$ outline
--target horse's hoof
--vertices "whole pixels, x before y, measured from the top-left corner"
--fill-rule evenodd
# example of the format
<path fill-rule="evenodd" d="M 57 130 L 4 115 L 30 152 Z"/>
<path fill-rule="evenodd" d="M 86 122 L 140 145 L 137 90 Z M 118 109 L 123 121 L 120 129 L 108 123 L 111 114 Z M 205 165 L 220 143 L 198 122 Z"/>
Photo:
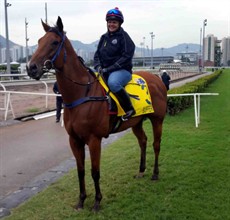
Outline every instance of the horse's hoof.
<path fill-rule="evenodd" d="M 144 172 L 142 173 L 140 173 L 136 175 L 134 175 L 134 178 L 139 179 L 139 178 L 143 178 L 144 176 Z"/>
<path fill-rule="evenodd" d="M 95 213 L 99 212 L 100 208 L 100 204 L 96 203 L 95 203 L 92 209 L 92 212 L 96 212 Z"/>
<path fill-rule="evenodd" d="M 83 210 L 83 205 L 80 201 L 75 207 L 76 212 L 77 211 L 79 211 Z"/>
<path fill-rule="evenodd" d="M 153 175 L 151 179 L 151 180 L 155 181 L 159 179 L 160 178 L 156 175 Z"/>

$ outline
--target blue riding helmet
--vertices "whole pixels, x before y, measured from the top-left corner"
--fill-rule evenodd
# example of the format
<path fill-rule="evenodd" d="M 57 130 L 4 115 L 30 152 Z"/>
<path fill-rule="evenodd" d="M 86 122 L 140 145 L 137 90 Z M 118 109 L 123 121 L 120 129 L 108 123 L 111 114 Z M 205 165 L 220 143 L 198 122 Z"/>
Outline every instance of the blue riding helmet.
<path fill-rule="evenodd" d="M 124 18 L 122 13 L 119 9 L 119 8 L 116 7 L 116 8 L 109 10 L 106 15 L 106 21 L 111 20 L 116 20 L 120 22 L 122 24 L 124 22 Z"/>

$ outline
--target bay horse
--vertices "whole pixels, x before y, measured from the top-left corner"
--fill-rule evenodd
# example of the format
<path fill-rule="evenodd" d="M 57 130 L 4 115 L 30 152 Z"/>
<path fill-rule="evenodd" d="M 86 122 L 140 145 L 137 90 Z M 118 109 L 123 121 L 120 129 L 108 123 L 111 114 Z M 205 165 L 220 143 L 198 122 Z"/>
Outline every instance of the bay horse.
<path fill-rule="evenodd" d="M 91 175 L 94 182 L 95 192 L 95 199 L 93 207 L 94 212 L 100 210 L 100 202 L 102 197 L 99 180 L 100 176 L 101 143 L 103 138 L 109 136 L 113 128 L 114 122 L 118 117 L 117 116 L 108 114 L 108 103 L 101 85 L 98 81 L 97 77 L 89 71 L 75 52 L 63 29 L 62 19 L 58 17 L 55 27 L 51 27 L 41 20 L 43 27 L 45 31 L 45 35 L 38 40 L 38 47 L 27 65 L 27 72 L 30 77 L 34 79 L 39 80 L 44 73 L 51 68 L 55 69 L 56 73 L 56 78 L 64 103 L 74 103 L 74 106 L 68 107 L 64 107 L 64 122 L 65 128 L 69 136 L 69 141 L 73 154 L 76 159 L 79 183 L 80 194 L 76 209 L 79 210 L 83 208 L 86 197 L 85 180 L 85 145 L 88 145 L 91 161 Z M 165 86 L 159 77 L 148 72 L 141 72 L 134 72 L 143 77 L 147 82 L 150 94 L 154 112 L 149 114 L 133 117 L 126 121 L 122 121 L 116 132 L 120 132 L 125 130 L 131 128 L 139 143 L 140 149 L 140 160 L 138 177 L 142 177 L 146 168 L 146 155 L 147 137 L 143 129 L 143 119 L 148 118 L 152 125 L 154 138 L 153 147 L 155 155 L 155 161 L 151 180 L 157 180 L 159 174 L 158 161 L 162 131 L 163 121 L 166 113 L 167 93 Z"/>

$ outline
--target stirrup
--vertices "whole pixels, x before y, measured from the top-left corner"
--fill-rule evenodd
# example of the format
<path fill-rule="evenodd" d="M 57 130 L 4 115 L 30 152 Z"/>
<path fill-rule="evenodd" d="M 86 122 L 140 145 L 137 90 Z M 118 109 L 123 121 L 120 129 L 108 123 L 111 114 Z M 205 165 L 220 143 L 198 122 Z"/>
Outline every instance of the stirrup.
<path fill-rule="evenodd" d="M 134 109 L 131 109 L 133 110 L 129 110 L 128 113 L 127 111 L 125 115 L 121 116 L 122 121 L 127 121 L 130 117 L 136 113 Z"/>

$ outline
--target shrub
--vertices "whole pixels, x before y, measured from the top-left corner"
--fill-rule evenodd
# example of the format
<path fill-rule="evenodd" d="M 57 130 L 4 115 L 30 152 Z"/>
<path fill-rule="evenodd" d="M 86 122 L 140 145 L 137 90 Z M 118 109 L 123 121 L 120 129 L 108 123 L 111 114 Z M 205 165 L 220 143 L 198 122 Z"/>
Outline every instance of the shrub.
<path fill-rule="evenodd" d="M 219 76 L 222 72 L 222 70 L 219 70 L 214 73 L 210 75 L 206 76 L 192 82 L 186 84 L 180 87 L 174 88 L 169 90 L 168 93 L 169 94 L 178 94 L 195 93 L 199 93 L 204 91 L 206 87 L 219 77 Z M 174 115 L 185 109 L 189 107 L 193 104 L 193 96 L 176 96 L 174 97 L 168 97 L 167 103 L 168 107 L 168 111 L 169 115 Z"/>

